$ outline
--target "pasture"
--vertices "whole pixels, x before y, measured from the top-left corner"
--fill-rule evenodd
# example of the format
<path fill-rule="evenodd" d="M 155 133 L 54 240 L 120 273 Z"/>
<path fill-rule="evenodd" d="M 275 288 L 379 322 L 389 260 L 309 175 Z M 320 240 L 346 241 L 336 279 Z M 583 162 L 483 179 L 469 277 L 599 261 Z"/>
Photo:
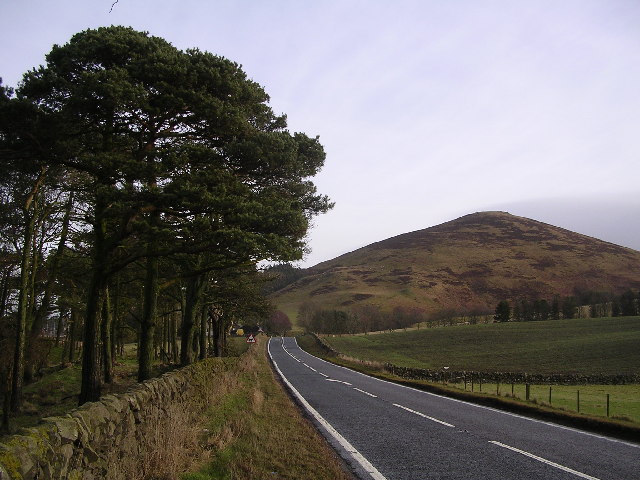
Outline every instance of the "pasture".
<path fill-rule="evenodd" d="M 546 374 L 557 373 L 601 374 L 610 375 L 640 373 L 640 317 L 615 317 L 611 318 L 554 320 L 535 322 L 516 322 L 454 326 L 402 331 L 372 335 L 362 334 L 324 337 L 337 351 L 356 358 L 414 368 L 460 370 L 518 372 Z"/>

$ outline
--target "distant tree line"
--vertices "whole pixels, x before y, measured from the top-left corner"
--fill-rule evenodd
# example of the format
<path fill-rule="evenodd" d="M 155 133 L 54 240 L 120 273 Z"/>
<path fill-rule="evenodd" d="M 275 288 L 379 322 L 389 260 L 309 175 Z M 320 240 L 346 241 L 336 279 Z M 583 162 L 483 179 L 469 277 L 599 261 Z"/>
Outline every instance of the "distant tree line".
<path fill-rule="evenodd" d="M 391 330 L 405 328 L 424 322 L 426 318 L 425 311 L 417 307 L 397 306 L 388 312 L 380 309 L 376 306 L 366 305 L 355 307 L 348 310 L 330 309 L 321 308 L 318 304 L 309 301 L 304 303 L 299 307 L 297 319 L 299 324 L 307 330 L 318 333 L 335 334 L 367 333 L 372 331 Z"/>
<path fill-rule="evenodd" d="M 27 72 L 16 90 L 0 85 L 0 393 L 5 401 L 5 412 L 20 410 L 23 384 L 38 373 L 50 344 L 64 343 L 63 362 L 82 361 L 82 386 L 79 403 L 99 399 L 102 384 L 112 382 L 114 362 L 125 341 L 138 341 L 138 380 L 149 379 L 153 360 L 184 365 L 224 349 L 225 333 L 233 321 L 249 315 L 269 315 L 270 308 L 261 294 L 264 279 L 258 272 L 261 262 L 286 262 L 300 259 L 305 250 L 305 237 L 312 218 L 332 208 L 328 198 L 318 193 L 311 179 L 324 164 L 325 153 L 317 138 L 287 131 L 286 116 L 273 114 L 264 90 L 231 61 L 196 49 L 181 51 L 164 40 L 126 27 L 106 27 L 78 33 L 66 45 L 52 47 L 45 65 Z"/>
<path fill-rule="evenodd" d="M 543 299 L 522 299 L 511 302 L 502 299 L 497 305 L 494 314 L 494 319 L 499 322 L 510 321 L 534 321 L 565 318 L 567 319 L 588 317 L 595 318 L 610 316 L 634 316 L 640 314 L 640 293 L 630 289 L 619 295 L 604 292 L 588 291 L 577 292 L 574 296 L 561 297 L 557 295 L 550 301 Z"/>

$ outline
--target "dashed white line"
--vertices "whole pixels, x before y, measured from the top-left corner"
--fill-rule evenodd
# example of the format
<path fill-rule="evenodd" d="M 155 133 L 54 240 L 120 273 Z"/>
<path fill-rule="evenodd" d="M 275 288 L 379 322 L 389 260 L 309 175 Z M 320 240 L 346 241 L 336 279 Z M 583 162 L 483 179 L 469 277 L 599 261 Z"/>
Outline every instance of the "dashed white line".
<path fill-rule="evenodd" d="M 282 347 L 285 352 L 291 357 L 298 362 L 301 363 L 301 360 L 300 360 L 289 352 L 284 345 L 284 340 L 282 343 Z"/>
<path fill-rule="evenodd" d="M 417 415 L 427 419 L 446 426 L 450 427 L 455 428 L 455 426 L 451 424 L 435 418 L 426 415 L 420 412 L 416 411 L 404 406 L 397 404 L 394 403 L 393 405 L 400 408 Z"/>
<path fill-rule="evenodd" d="M 350 372 L 382 383 L 389 384 L 425 395 L 430 396 L 437 397 L 446 401 L 463 404 L 475 408 L 491 411 L 499 414 L 521 419 L 521 420 L 545 425 L 554 428 L 563 430 L 613 443 L 621 444 L 633 448 L 640 449 L 640 444 L 605 436 L 550 422 L 536 419 L 518 414 L 490 407 L 429 392 L 405 385 L 400 384 L 370 376 L 343 366 L 334 364 L 326 360 L 316 357 L 301 349 L 297 343 L 297 339 L 293 338 L 294 343 L 305 354 L 334 367 L 350 371 Z"/>
<path fill-rule="evenodd" d="M 568 467 L 561 465 L 551 461 L 520 449 L 495 441 L 488 442 L 507 449 L 508 449 L 534 459 L 541 462 L 559 469 L 585 479 L 590 480 L 600 480 L 597 478 L 572 469 Z"/>
<path fill-rule="evenodd" d="M 306 363 L 302 362 L 304 363 L 302 364 L 311 370 L 315 372 L 317 372 L 317 370 Z"/>
<path fill-rule="evenodd" d="M 326 378 L 327 378 L 329 377 L 330 376 L 321 372 L 318 372 L 318 373 Z"/>
<path fill-rule="evenodd" d="M 358 391 L 371 397 L 376 398 L 377 398 L 377 395 L 375 395 L 369 392 L 362 390 L 358 388 L 354 387 L 354 390 Z"/>
<path fill-rule="evenodd" d="M 344 381 L 339 381 L 341 380 L 327 378 L 326 380 L 330 382 L 331 382 L 341 383 L 349 386 L 352 386 L 352 384 Z"/>

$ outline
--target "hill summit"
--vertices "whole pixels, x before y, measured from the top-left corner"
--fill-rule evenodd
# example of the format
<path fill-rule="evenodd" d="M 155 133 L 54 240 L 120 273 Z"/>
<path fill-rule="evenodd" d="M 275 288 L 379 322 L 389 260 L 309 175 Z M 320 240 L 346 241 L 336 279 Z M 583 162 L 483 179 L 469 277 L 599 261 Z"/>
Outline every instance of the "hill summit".
<path fill-rule="evenodd" d="M 429 228 L 396 236 L 367 246 L 307 269 L 302 277 L 273 294 L 273 301 L 283 310 L 294 313 L 302 302 L 311 301 L 327 309 L 347 309 L 353 306 L 370 305 L 389 310 L 397 306 L 420 307 L 430 314 L 447 309 L 462 311 L 482 310 L 490 313 L 500 300 L 552 299 L 554 295 L 569 296 L 581 291 L 611 292 L 617 294 L 630 288 L 636 290 L 640 287 L 640 252 L 537 221 L 503 212 L 479 212 Z"/>

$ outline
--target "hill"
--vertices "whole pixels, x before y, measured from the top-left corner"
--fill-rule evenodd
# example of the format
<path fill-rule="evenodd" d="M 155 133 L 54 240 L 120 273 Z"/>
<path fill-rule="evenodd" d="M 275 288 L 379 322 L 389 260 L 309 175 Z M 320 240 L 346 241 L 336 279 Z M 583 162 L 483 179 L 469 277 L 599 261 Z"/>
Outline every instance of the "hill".
<path fill-rule="evenodd" d="M 388 311 L 396 306 L 419 307 L 430 313 L 449 309 L 492 312 L 499 300 L 534 299 L 551 299 L 554 295 L 569 296 L 581 291 L 593 291 L 619 293 L 630 288 L 636 290 L 640 287 L 640 252 L 540 222 L 502 212 L 483 212 L 472 214 L 429 228 L 396 236 L 367 246 L 307 269 L 302 277 L 274 293 L 271 298 L 280 308 L 294 317 L 299 305 L 309 300 L 328 309 L 345 309 L 368 304 Z"/>

